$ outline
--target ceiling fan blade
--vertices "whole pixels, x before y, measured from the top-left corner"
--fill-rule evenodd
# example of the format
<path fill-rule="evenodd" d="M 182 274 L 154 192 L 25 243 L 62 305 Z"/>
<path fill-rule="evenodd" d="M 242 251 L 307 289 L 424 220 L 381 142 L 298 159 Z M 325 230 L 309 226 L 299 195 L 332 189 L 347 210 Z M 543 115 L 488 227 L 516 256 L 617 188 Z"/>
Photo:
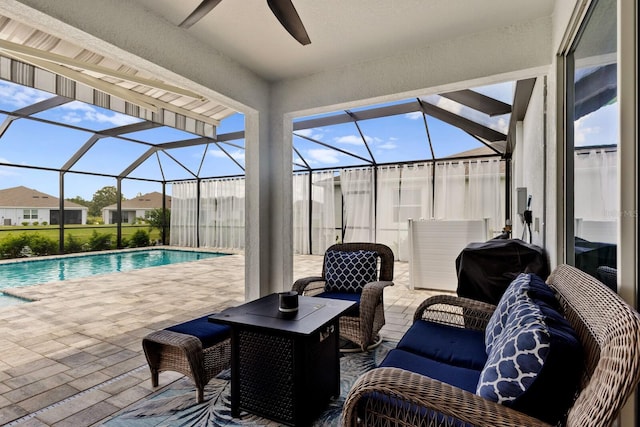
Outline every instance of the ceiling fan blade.
<path fill-rule="evenodd" d="M 179 27 L 184 28 L 189 28 L 200 20 L 209 12 L 222 1 L 220 0 L 203 0 L 198 6 L 183 22 L 179 24 Z"/>
<path fill-rule="evenodd" d="M 302 22 L 291 0 L 266 0 L 270 8 L 279 21 L 284 27 L 297 41 L 303 45 L 309 45 L 311 42 Z"/>

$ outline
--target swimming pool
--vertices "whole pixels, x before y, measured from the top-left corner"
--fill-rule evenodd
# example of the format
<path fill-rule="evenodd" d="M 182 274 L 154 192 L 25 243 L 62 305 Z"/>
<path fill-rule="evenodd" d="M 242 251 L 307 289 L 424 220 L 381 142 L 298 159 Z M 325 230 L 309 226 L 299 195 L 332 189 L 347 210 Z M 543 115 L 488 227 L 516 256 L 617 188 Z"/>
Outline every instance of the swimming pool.
<path fill-rule="evenodd" d="M 227 255 L 223 253 L 167 249 L 146 249 L 148 250 L 125 251 L 73 256 L 0 263 L 0 296 L 2 289 L 12 288 L 65 280 L 109 273 L 130 271 L 150 267 L 187 262 Z"/>

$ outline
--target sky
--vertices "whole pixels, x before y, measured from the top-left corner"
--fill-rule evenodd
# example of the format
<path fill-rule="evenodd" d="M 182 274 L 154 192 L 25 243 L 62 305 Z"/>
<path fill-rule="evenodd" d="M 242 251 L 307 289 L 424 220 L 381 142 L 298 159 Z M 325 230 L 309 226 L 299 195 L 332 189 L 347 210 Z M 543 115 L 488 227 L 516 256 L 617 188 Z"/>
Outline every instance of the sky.
<path fill-rule="evenodd" d="M 378 164 L 430 159 L 431 155 L 422 113 L 410 113 L 358 122 L 360 129 L 350 123 L 296 131 L 293 140 L 294 148 L 292 170 L 301 170 L 305 163 L 316 170 L 366 164 L 371 157 L 360 136 L 362 132 L 374 159 Z M 24 119 L 14 120 L 0 139 L 0 163 L 34 166 L 59 169 L 91 137 L 92 133 Z M 168 180 L 193 178 L 194 174 L 206 177 L 243 175 L 244 171 L 228 155 L 244 167 L 244 140 L 234 140 L 222 145 L 227 154 L 214 145 L 170 150 L 170 156 L 163 153 L 151 157 L 132 173 L 131 177 L 164 177 Z M 138 142 L 107 138 L 101 139 L 72 167 L 70 171 L 92 171 L 104 174 L 118 175 L 149 148 L 141 142 L 167 142 L 195 138 L 191 134 L 167 127 L 127 134 L 127 138 Z M 100 130 L 135 123 L 140 119 L 75 101 L 35 115 L 39 118 L 94 130 Z M 575 124 L 576 146 L 615 144 L 618 129 L 610 124 L 617 123 L 617 102 L 579 119 Z M 482 146 L 478 141 L 459 129 L 427 115 L 428 130 L 437 159 Z M 21 185 L 59 197 L 59 173 L 55 171 L 0 166 L 0 190 Z M 0 80 L 0 124 L 8 116 L 1 111 L 10 112 L 48 98 L 51 94 Z M 105 186 L 116 186 L 115 178 L 74 173 L 66 173 L 64 198 L 80 197 L 90 201 L 95 192 Z M 421 99 L 507 133 L 509 115 L 491 118 L 436 95 L 429 95 Z M 160 183 L 126 179 L 122 183 L 123 196 L 128 199 L 140 194 L 163 190 Z M 472 89 L 511 104 L 513 84 L 507 83 Z M 223 120 L 217 131 L 218 135 L 243 130 L 245 118 L 239 113 Z M 306 138 L 333 145 L 355 156 L 329 149 Z M 381 104 L 350 110 L 355 112 Z"/>

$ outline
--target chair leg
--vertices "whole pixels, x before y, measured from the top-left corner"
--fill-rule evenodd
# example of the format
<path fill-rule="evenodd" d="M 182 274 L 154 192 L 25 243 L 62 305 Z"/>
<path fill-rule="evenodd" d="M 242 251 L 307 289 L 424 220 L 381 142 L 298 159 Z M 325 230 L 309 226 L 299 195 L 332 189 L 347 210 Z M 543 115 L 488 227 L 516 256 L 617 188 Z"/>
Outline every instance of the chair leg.
<path fill-rule="evenodd" d="M 202 386 L 197 386 L 196 389 L 196 403 L 202 403 L 204 400 L 204 387 Z"/>
<path fill-rule="evenodd" d="M 159 383 L 159 373 L 158 369 L 152 368 L 150 368 L 151 374 L 151 379 L 152 387 L 158 387 Z"/>

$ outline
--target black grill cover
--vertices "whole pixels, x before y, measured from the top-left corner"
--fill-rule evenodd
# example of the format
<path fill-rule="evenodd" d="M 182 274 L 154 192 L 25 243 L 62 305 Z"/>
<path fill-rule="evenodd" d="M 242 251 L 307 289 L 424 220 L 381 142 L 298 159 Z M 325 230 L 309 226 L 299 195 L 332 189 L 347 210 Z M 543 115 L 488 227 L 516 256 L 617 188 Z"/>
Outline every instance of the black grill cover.
<path fill-rule="evenodd" d="M 547 259 L 542 248 L 525 242 L 519 239 L 494 239 L 481 243 L 470 243 L 459 255 L 456 259 L 456 268 L 458 280 L 457 295 L 494 304 L 498 303 L 503 293 L 514 278 L 521 273 L 534 273 L 544 279 L 550 274 Z"/>

